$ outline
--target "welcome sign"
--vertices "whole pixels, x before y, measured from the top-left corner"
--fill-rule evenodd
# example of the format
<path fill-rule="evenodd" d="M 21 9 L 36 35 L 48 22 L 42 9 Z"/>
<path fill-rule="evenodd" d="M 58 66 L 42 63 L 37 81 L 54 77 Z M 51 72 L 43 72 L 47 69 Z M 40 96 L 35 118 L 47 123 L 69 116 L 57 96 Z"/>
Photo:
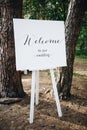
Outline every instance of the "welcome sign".
<path fill-rule="evenodd" d="M 14 27 L 15 48 L 16 56 L 16 69 L 19 70 L 26 70 L 28 69 L 33 71 L 34 70 L 40 70 L 53 69 L 57 67 L 66 66 L 66 57 L 65 40 L 64 23 L 63 21 L 57 21 L 41 20 L 37 20 L 19 19 L 13 19 Z"/>

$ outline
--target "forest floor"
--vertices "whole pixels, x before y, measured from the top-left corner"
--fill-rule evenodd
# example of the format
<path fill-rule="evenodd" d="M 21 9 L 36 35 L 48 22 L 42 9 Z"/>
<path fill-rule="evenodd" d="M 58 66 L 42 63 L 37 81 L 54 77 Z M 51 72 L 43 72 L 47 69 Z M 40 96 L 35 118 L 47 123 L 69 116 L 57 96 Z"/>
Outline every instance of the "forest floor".
<path fill-rule="evenodd" d="M 54 98 L 51 80 L 50 75 L 48 71 L 41 71 L 40 74 L 40 92 L 39 105 L 35 106 L 35 111 L 34 120 L 33 124 L 29 124 L 30 97 L 31 79 L 31 74 L 29 75 L 24 75 L 22 79 L 24 89 L 27 94 L 21 101 L 13 104 L 8 105 L 4 105 L 0 104 L 0 130 L 87 130 L 87 59 L 78 59 L 78 57 L 75 61 L 74 69 L 74 73 L 72 87 L 71 91 L 72 95 L 71 99 L 69 100 L 60 100 L 62 112 L 63 114 L 62 118 L 59 119 L 58 117 L 55 100 Z"/>

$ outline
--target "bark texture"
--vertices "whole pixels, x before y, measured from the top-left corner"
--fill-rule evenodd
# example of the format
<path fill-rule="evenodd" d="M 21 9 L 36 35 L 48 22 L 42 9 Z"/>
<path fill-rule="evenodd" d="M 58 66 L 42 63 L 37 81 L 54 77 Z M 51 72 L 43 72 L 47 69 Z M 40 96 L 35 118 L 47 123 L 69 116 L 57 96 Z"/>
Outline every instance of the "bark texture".
<path fill-rule="evenodd" d="M 87 1 L 85 0 L 71 0 L 69 6 L 67 18 L 65 22 L 65 33 L 66 47 L 67 63 L 67 67 L 65 67 L 61 68 L 60 77 L 60 78 L 57 85 L 60 95 L 62 98 L 66 98 L 70 97 L 71 94 L 70 93 L 71 88 L 72 84 L 73 71 L 73 67 L 75 54 L 75 50 L 79 34 L 82 20 L 86 10 L 87 10 Z"/>
<path fill-rule="evenodd" d="M 21 76 L 20 72 L 18 72 L 16 71 L 15 60 L 15 50 L 14 43 L 13 26 L 13 17 L 21 17 L 22 15 L 22 9 L 21 11 L 22 6 L 21 6 L 22 4 L 22 0 L 4 0 L 4 1 L 1 5 L 1 16 L 2 20 L 1 33 L 0 37 L 1 39 L 0 54 L 1 52 L 1 69 L 0 67 L 1 73 L 1 83 L 0 85 L 1 91 L 0 93 L 1 97 L 23 97 L 25 94 L 23 90 L 23 87 L 21 81 Z"/>

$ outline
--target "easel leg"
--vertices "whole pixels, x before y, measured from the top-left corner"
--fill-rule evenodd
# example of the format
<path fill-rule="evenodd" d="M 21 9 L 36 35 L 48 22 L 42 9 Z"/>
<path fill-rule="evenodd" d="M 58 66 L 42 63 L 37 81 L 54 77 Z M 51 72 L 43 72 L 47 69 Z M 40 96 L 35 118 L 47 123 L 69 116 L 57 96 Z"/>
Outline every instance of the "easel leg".
<path fill-rule="evenodd" d="M 32 71 L 32 79 L 31 92 L 31 96 L 30 109 L 30 124 L 33 123 L 34 113 L 34 99 L 35 87 L 35 71 Z"/>
<path fill-rule="evenodd" d="M 40 104 L 39 103 L 39 71 L 36 71 L 36 105 Z"/>
<path fill-rule="evenodd" d="M 53 69 L 51 70 L 50 71 L 51 76 L 53 87 L 54 92 L 56 103 L 57 109 L 59 117 L 62 117 L 62 115 L 60 103 L 58 94 L 56 86 L 55 78 Z"/>

